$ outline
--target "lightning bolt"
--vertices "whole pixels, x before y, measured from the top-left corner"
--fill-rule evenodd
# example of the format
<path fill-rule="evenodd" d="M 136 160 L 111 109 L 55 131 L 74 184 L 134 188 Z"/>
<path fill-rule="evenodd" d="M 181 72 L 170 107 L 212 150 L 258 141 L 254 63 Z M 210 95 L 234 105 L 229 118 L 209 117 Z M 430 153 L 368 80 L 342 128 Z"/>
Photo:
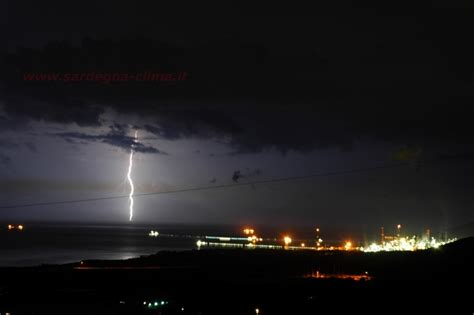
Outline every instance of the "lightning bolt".
<path fill-rule="evenodd" d="M 129 202 L 129 213 L 130 213 L 129 217 L 129 221 L 132 221 L 133 215 L 133 211 L 134 201 L 133 197 L 134 191 L 134 186 L 133 181 L 131 175 L 133 165 L 134 145 L 133 143 L 130 150 L 129 165 L 127 176 L 130 185 Z M 134 142 L 135 144 L 137 141 L 137 131 L 135 131 Z"/>

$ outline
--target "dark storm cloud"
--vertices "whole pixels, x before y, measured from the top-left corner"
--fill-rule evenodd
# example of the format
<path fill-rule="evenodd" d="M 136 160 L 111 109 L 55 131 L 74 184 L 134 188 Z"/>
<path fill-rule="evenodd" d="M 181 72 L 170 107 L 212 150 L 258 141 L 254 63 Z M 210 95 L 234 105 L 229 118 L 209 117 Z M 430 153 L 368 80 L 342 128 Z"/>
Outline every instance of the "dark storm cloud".
<path fill-rule="evenodd" d="M 0 153 L 0 165 L 6 166 L 10 164 L 11 162 L 11 158 L 8 156 Z"/>
<path fill-rule="evenodd" d="M 24 145 L 32 152 L 37 152 L 37 147 L 34 143 L 30 142 L 26 142 Z"/>
<path fill-rule="evenodd" d="M 472 143 L 470 135 L 474 130 L 471 120 L 474 97 L 472 71 L 474 50 L 467 39 L 474 22 L 463 11 L 450 11 L 427 7 L 391 8 L 390 14 L 346 2 L 341 9 L 333 10 L 323 5 L 311 15 L 295 16 L 281 14 L 290 8 L 275 6 L 268 12 L 256 6 L 255 16 L 246 16 L 246 24 L 234 23 L 242 20 L 241 11 L 229 5 L 226 18 L 197 23 L 191 19 L 178 26 L 176 32 L 162 27 L 168 19 L 156 21 L 156 27 L 136 28 L 147 37 L 138 36 L 122 27 L 110 36 L 96 32 L 99 16 L 92 18 L 89 31 L 77 30 L 74 23 L 63 25 L 76 39 L 67 41 L 55 38 L 45 25 L 42 43 L 18 48 L 5 56 L 6 67 L 1 79 L 7 88 L 4 110 L 11 117 L 95 126 L 101 125 L 100 117 L 108 106 L 120 113 L 138 115 L 154 121 L 139 127 L 161 138 L 172 140 L 191 137 L 215 138 L 230 145 L 234 154 L 259 152 L 271 148 L 284 152 L 291 150 L 303 151 L 336 146 L 347 151 L 358 137 L 422 146 L 428 143 Z M 30 72 L 66 72 L 92 72 L 187 71 L 190 79 L 177 83 L 135 82 L 104 84 L 93 82 L 24 82 L 21 75 Z M 128 5 L 113 5 L 117 17 L 128 16 Z M 130 139 L 100 139 L 125 148 L 130 143 Z M 141 23 L 151 10 L 141 9 L 134 22 Z M 86 12 L 78 8 L 78 18 Z M 267 12 L 267 17 L 258 16 L 259 12 Z M 143 30 L 160 29 L 156 33 Z"/>
<path fill-rule="evenodd" d="M 168 126 L 153 126 L 146 124 L 148 125 L 144 125 L 143 129 L 160 137 L 169 140 L 174 140 L 179 139 L 183 136 L 182 133 L 181 128 L 175 128 Z"/>
<path fill-rule="evenodd" d="M 225 102 L 221 103 L 210 102 L 207 104 L 191 102 L 189 104 L 183 103 L 177 105 L 180 109 L 171 108 L 169 109 L 160 109 L 160 104 L 155 105 L 159 107 L 153 111 L 147 110 L 155 120 L 155 125 L 145 124 L 143 129 L 163 139 L 173 140 L 192 137 L 199 138 L 209 138 L 234 135 L 242 133 L 244 131 L 242 127 L 236 119 L 238 118 L 233 111 L 236 105 L 230 105 Z"/>
<path fill-rule="evenodd" d="M 26 121 L 19 119 L 12 119 L 4 116 L 0 116 L 0 131 L 11 131 L 23 129 L 26 123 Z M 2 108 L 1 104 L 0 108 Z"/>
<path fill-rule="evenodd" d="M 74 140 L 81 140 L 95 142 L 100 142 L 108 144 L 125 150 L 129 150 L 133 147 L 136 152 L 156 154 L 167 154 L 151 146 L 147 146 L 139 142 L 135 142 L 133 137 L 127 136 L 123 134 L 114 133 L 110 133 L 101 135 L 92 135 L 83 133 L 75 132 L 66 132 L 64 133 L 59 133 L 54 135 L 63 138 L 67 141 L 70 142 Z"/>
<path fill-rule="evenodd" d="M 243 172 L 240 170 L 234 171 L 232 176 L 232 180 L 235 182 L 237 182 L 242 178 L 250 178 L 254 177 L 259 176 L 263 173 L 262 172 L 260 169 L 256 169 L 252 170 L 248 168 L 246 168 L 245 172 Z"/>
<path fill-rule="evenodd" d="M 10 94 L 5 99 L 5 105 L 3 108 L 5 112 L 10 118 L 10 120 L 15 120 L 24 121 L 30 119 L 38 121 L 44 121 L 67 124 L 70 123 L 75 123 L 80 126 L 101 126 L 100 116 L 106 109 L 102 106 L 94 105 L 79 98 L 72 98 L 64 96 L 57 96 L 45 91 L 46 94 L 33 97 L 27 97 L 20 95 Z M 27 90 L 19 93 L 30 94 Z"/>
<path fill-rule="evenodd" d="M 37 152 L 37 148 L 35 144 L 31 142 L 29 142 L 19 143 L 18 141 L 10 139 L 0 139 L 0 149 L 16 149 L 20 147 L 22 145 L 32 152 Z"/>
<path fill-rule="evenodd" d="M 17 148 L 19 147 L 18 143 L 8 140 L 4 139 L 0 139 L 0 148 L 5 149 L 12 149 Z"/>

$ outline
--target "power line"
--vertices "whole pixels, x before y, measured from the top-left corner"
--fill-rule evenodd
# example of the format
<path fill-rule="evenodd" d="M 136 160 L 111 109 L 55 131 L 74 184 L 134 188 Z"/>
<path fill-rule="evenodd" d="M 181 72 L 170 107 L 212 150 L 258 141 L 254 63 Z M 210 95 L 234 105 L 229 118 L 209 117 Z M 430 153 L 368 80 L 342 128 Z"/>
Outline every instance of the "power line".
<path fill-rule="evenodd" d="M 179 193 L 186 192 L 203 191 L 208 190 L 229 188 L 260 184 L 273 183 L 297 180 L 302 180 L 312 178 L 353 174 L 388 169 L 392 169 L 406 166 L 413 165 L 413 161 L 409 162 L 403 162 L 394 164 L 348 170 L 319 173 L 307 175 L 286 177 L 240 183 L 218 185 L 206 186 L 187 188 L 157 192 L 134 194 L 134 197 L 138 197 L 154 195 Z M 118 199 L 129 198 L 129 195 L 120 195 L 122 196 L 99 197 L 95 198 L 45 202 L 0 206 L 0 209 L 4 209 L 21 208 L 41 206 L 57 205 L 79 203 Z M 455 155 L 451 156 L 447 156 L 437 159 L 421 161 L 425 167 L 429 163 L 446 162 L 459 159 L 473 161 L 473 155 Z"/>
<path fill-rule="evenodd" d="M 286 177 L 240 183 L 218 185 L 195 187 L 164 191 L 138 194 L 134 194 L 134 197 L 140 197 L 154 195 L 179 193 L 230 188 L 237 187 L 260 184 L 273 183 L 298 180 L 302 180 L 312 178 L 332 176 L 353 174 L 373 171 L 385 169 L 391 169 L 409 165 L 409 162 L 364 168 L 341 171 L 326 172 L 307 175 Z M 129 198 L 129 195 L 122 195 L 120 196 L 100 197 L 94 198 L 43 202 L 23 204 L 0 206 L 0 209 L 6 209 L 21 208 L 41 206 L 59 205 L 68 204 L 89 202 Z"/>

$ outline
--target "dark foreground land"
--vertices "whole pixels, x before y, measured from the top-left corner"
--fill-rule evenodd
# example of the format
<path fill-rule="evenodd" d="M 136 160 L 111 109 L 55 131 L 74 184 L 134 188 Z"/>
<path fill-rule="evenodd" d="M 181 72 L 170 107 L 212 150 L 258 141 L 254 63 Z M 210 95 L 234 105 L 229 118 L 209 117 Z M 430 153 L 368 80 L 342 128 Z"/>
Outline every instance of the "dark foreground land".
<path fill-rule="evenodd" d="M 400 310 L 400 314 L 412 313 L 414 304 L 425 311 L 448 308 L 457 313 L 471 314 L 474 310 L 474 300 L 472 296 L 474 257 L 474 238 L 466 238 L 438 249 L 419 252 L 366 254 L 358 252 L 328 252 L 260 250 L 199 250 L 183 252 L 161 252 L 155 255 L 124 261 L 87 261 L 74 264 L 25 268 L 0 268 L 0 314 L 23 314 L 256 314 L 258 309 L 258 314 L 317 314 L 343 310 L 353 313 L 370 310 L 381 314 Z M 362 279 L 356 280 L 350 278 L 355 275 L 362 275 Z"/>

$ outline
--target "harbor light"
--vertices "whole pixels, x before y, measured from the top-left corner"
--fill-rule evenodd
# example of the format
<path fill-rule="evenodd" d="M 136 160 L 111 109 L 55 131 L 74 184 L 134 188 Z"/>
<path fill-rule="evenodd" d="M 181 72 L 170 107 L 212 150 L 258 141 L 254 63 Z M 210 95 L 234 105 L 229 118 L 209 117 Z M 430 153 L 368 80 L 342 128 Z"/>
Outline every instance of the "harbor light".
<path fill-rule="evenodd" d="M 345 243 L 344 249 L 345 247 L 345 250 L 351 250 L 352 248 L 352 242 L 348 241 Z"/>
<path fill-rule="evenodd" d="M 245 235 L 253 235 L 255 231 L 253 230 L 255 229 L 250 228 L 246 228 L 243 230 Z"/>
<path fill-rule="evenodd" d="M 159 232 L 157 231 L 151 230 L 149 234 L 149 236 L 154 237 L 155 237 L 159 236 Z"/>
<path fill-rule="evenodd" d="M 289 236 L 285 236 L 283 240 L 284 240 L 285 245 L 287 246 L 291 244 L 292 240 Z"/>

